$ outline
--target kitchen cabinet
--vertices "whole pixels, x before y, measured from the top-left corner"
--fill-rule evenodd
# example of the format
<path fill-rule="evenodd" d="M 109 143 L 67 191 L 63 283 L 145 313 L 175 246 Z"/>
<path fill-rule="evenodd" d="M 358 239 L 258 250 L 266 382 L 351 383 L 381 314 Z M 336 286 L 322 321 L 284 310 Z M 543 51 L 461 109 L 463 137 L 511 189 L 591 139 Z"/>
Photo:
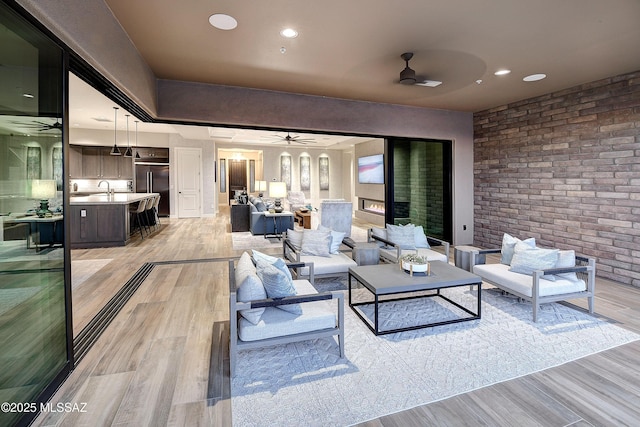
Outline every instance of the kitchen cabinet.
<path fill-rule="evenodd" d="M 73 179 L 77 177 L 86 178 L 124 179 L 133 179 L 133 160 L 131 157 L 117 156 L 110 155 L 111 147 L 91 147 L 87 146 L 79 147 L 72 146 L 70 147 L 80 148 L 82 153 L 80 161 L 81 176 L 76 176 L 72 175 L 72 168 L 70 165 L 70 175 Z M 75 158 L 74 163 L 79 162 Z M 76 164 L 75 168 L 79 168 Z"/>
<path fill-rule="evenodd" d="M 69 148 L 69 178 L 83 178 L 82 161 L 82 147 L 78 146 L 71 145 Z"/>
<path fill-rule="evenodd" d="M 72 248 L 121 246 L 125 244 L 128 238 L 127 228 L 128 222 L 128 212 L 127 205 L 97 205 L 70 206 L 70 214 L 74 225 L 71 229 L 70 234 Z"/>

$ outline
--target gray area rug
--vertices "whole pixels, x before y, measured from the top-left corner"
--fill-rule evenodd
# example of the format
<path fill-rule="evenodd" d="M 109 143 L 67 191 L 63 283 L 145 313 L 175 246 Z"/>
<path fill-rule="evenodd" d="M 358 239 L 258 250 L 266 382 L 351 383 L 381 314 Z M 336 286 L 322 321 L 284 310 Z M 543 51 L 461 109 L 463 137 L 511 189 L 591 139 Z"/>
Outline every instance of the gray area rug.
<path fill-rule="evenodd" d="M 345 303 L 345 332 L 346 358 L 339 359 L 337 342 L 333 339 L 322 339 L 239 352 L 236 375 L 231 384 L 233 424 L 237 426 L 342 426 L 361 422 L 560 365 L 579 358 L 636 340 L 640 336 L 558 303 L 542 305 L 538 323 L 531 321 L 531 305 L 501 295 L 496 290 L 483 290 L 482 319 L 473 321 L 375 337 Z M 431 316 L 450 316 L 455 310 L 433 298 L 388 303 L 382 311 L 384 327 L 427 320 Z M 446 291 L 453 299 L 473 308 L 476 304 L 475 293 L 465 287 Z M 370 314 L 371 310 L 366 307 L 363 311 Z"/>
<path fill-rule="evenodd" d="M 264 248 L 282 248 L 282 241 L 275 238 L 266 238 L 262 235 L 252 235 L 251 232 L 234 232 L 232 235 L 232 248 L 235 250 L 244 250 Z"/>

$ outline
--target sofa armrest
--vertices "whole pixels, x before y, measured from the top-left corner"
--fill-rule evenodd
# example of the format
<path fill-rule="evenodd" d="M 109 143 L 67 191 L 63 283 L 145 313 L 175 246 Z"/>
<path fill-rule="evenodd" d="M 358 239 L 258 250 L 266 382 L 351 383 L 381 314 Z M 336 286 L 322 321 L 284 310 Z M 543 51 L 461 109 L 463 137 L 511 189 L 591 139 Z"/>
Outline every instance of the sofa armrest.
<path fill-rule="evenodd" d="M 434 237 L 428 236 L 426 236 L 428 244 L 432 246 L 432 243 L 436 245 L 440 245 L 444 247 L 444 252 L 448 259 L 449 259 L 450 243 L 446 241 Z"/>
<path fill-rule="evenodd" d="M 476 265 L 486 264 L 486 254 L 492 254 L 501 253 L 501 248 L 493 248 L 491 249 L 485 249 L 475 250 L 471 251 L 470 264 L 470 271 L 473 272 L 473 267 Z"/>
<path fill-rule="evenodd" d="M 277 306 L 308 302 L 334 299 L 334 295 L 330 292 L 321 293 L 298 295 L 280 298 L 269 298 L 242 303 L 248 305 L 245 307 L 239 307 L 239 309 L 252 308 L 273 307 Z"/>

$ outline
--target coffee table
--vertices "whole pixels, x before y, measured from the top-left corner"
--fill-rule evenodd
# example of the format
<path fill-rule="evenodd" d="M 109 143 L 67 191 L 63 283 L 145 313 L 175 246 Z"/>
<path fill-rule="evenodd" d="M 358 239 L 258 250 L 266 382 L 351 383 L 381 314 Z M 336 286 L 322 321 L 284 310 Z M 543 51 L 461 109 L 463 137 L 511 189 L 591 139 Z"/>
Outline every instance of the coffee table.
<path fill-rule="evenodd" d="M 481 315 L 481 290 L 482 280 L 479 276 L 441 261 L 431 261 L 431 275 L 427 276 L 409 275 L 400 268 L 398 264 L 385 264 L 351 267 L 348 274 L 349 290 L 349 305 L 355 313 L 369 328 L 375 335 L 379 335 L 411 330 L 480 319 Z M 470 316 L 387 330 L 379 330 L 379 308 L 381 304 L 412 298 L 441 298 L 466 313 Z M 439 292 L 445 288 L 451 288 L 460 286 L 477 286 L 477 308 L 475 313 Z M 362 284 L 374 297 L 373 301 L 352 302 L 352 283 L 353 279 Z M 374 304 L 374 317 L 373 324 L 355 307 Z M 406 294 L 419 292 L 421 291 L 433 291 L 433 293 L 407 296 Z"/>

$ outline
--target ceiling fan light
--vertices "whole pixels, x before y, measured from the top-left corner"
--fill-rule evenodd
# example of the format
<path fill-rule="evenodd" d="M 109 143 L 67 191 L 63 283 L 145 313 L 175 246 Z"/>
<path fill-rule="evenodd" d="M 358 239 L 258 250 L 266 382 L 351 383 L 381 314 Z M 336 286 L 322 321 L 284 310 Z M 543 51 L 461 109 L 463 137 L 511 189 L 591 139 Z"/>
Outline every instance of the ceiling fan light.
<path fill-rule="evenodd" d="M 415 71 L 407 66 L 405 69 L 401 71 L 400 76 L 400 83 L 405 84 L 411 85 L 416 83 Z"/>
<path fill-rule="evenodd" d="M 421 82 L 417 82 L 414 84 L 421 86 L 432 87 L 436 87 L 442 84 L 442 82 L 441 81 L 429 80 L 425 80 Z"/>

